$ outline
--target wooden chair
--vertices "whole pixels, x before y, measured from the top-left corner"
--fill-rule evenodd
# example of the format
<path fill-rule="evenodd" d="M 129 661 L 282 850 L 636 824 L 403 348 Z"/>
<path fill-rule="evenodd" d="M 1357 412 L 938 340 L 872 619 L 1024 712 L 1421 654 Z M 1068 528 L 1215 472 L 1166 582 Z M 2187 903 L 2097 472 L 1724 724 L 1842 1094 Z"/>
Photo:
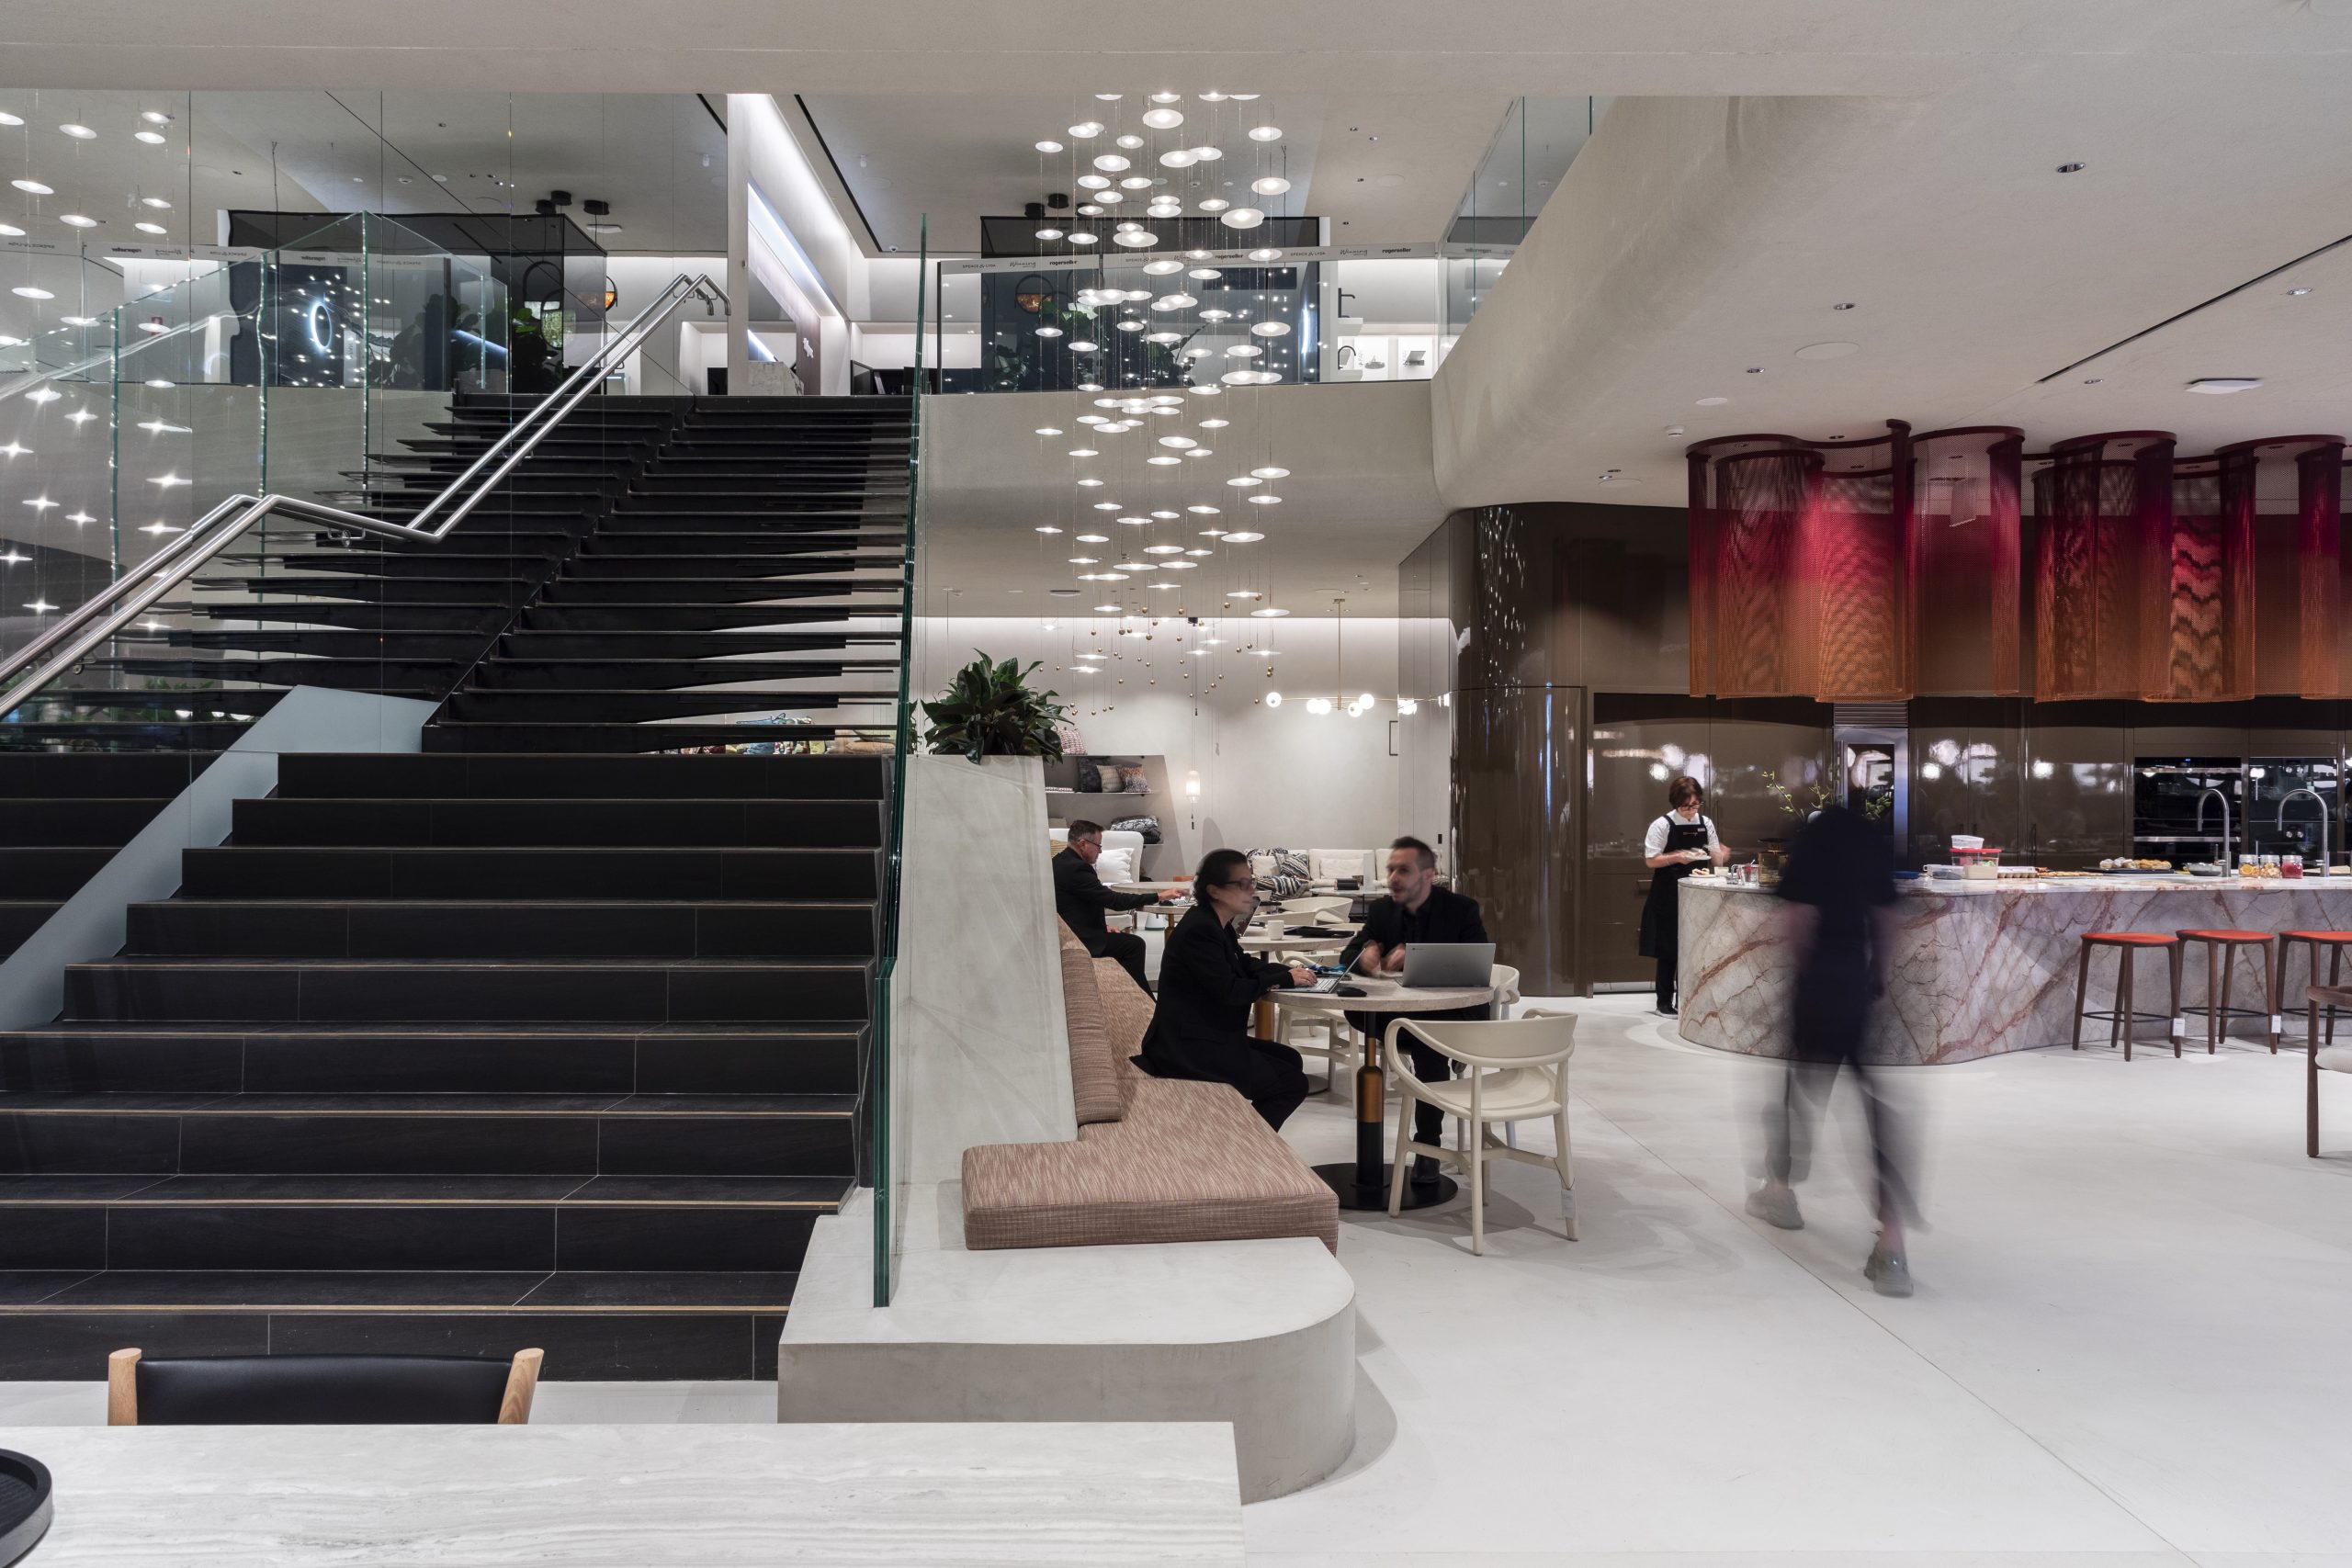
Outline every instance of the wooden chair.
<path fill-rule="evenodd" d="M 543 1358 L 541 1348 L 522 1348 L 507 1362 L 483 1358 L 379 1355 L 307 1355 L 143 1359 L 140 1348 L 118 1349 L 108 1357 L 107 1425 L 527 1424 Z"/>
<path fill-rule="evenodd" d="M 2331 1031 L 2335 1009 L 2352 1006 L 2352 987 L 2312 984 L 2306 990 L 2307 1051 L 2306 1078 L 2307 1082 L 2307 1156 L 2319 1158 L 2319 1100 L 2321 1072 L 2329 1071 L 2352 1075 L 2352 1045 L 2338 1045 L 2322 1041 L 2321 1015 L 2324 1009 L 2328 1012 Z"/>
<path fill-rule="evenodd" d="M 1399 1214 L 1411 1156 L 1425 1155 L 1454 1164 L 1463 1170 L 1471 1194 L 1472 1251 L 1483 1256 L 1484 1166 L 1498 1159 L 1550 1167 L 1558 1172 L 1566 1235 L 1577 1239 L 1566 1099 L 1566 1065 L 1575 1048 L 1576 1016 L 1538 1010 L 1509 1021 L 1423 1022 L 1408 1017 L 1391 1022 L 1384 1043 L 1385 1067 L 1401 1099 L 1388 1213 Z M 1424 1101 L 1469 1122 L 1468 1148 L 1458 1152 L 1415 1142 L 1411 1135 L 1414 1102 Z M 1554 1122 L 1556 1154 L 1548 1156 L 1517 1148 L 1489 1134 L 1488 1124 L 1548 1118 Z M 1464 1077 L 1431 1083 L 1417 1077 L 1398 1040 L 1406 1033 L 1470 1070 Z"/>

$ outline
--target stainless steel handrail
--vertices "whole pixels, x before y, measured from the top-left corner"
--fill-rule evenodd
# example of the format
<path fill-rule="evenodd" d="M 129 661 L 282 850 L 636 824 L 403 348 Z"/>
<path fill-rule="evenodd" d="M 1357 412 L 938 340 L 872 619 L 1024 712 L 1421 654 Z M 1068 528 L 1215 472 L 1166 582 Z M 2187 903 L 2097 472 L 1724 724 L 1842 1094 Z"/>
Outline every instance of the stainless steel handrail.
<path fill-rule="evenodd" d="M 409 524 L 393 524 L 296 496 L 241 493 L 222 502 L 132 572 L 114 581 L 39 637 L 0 661 L 0 711 L 12 710 L 38 693 L 198 570 L 261 518 L 277 513 L 411 543 L 438 544 L 586 397 L 609 362 L 635 350 L 681 303 L 699 294 L 724 307 L 728 298 L 707 275 L 681 274 L 624 329 L 575 370 L 560 388 L 514 423 L 447 485 Z M 493 473 L 434 528 L 420 526 L 526 431 L 528 436 L 500 463 Z M 46 655 L 48 664 L 23 684 L 10 689 L 5 682 Z"/>

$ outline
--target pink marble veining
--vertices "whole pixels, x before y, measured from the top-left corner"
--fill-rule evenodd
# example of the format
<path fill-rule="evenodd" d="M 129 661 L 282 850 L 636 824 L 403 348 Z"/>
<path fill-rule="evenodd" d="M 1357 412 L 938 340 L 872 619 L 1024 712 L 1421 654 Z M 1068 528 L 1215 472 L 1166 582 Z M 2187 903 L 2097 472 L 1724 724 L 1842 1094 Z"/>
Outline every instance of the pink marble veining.
<path fill-rule="evenodd" d="M 2255 883 L 2099 880 L 1949 889 L 1906 885 L 1897 906 L 1898 938 L 1888 996 L 1873 1014 L 1871 1049 L 1892 1065 L 1945 1063 L 2070 1042 L 2081 935 L 2089 931 L 2161 931 L 2215 927 L 2257 930 L 2345 929 L 2352 922 L 2352 880 Z M 1781 933 L 1779 901 L 1768 892 L 1684 881 L 1679 891 L 1679 1032 L 1693 1043 L 1758 1055 L 1786 1055 L 1791 962 Z M 2168 955 L 2160 948 L 2136 954 L 2134 1011 L 2161 1014 L 2168 1010 Z M 2113 949 L 2094 953 L 2086 1009 L 2112 1010 L 2119 962 Z M 2256 956 L 2241 956 L 2233 1002 L 2258 1008 L 2261 987 Z M 2195 1005 L 2206 995 L 2202 956 L 2186 965 L 2183 1005 Z M 2151 1045 L 2169 1040 L 2161 1021 L 2140 1022 L 2134 1039 Z M 2109 1024 L 2087 1020 L 2084 1046 L 2106 1049 Z M 2294 975 L 2278 976 L 2285 995 L 2295 998 L 2306 981 L 2299 955 Z M 2253 1021 L 2239 1020 L 2238 1032 L 2256 1031 Z"/>

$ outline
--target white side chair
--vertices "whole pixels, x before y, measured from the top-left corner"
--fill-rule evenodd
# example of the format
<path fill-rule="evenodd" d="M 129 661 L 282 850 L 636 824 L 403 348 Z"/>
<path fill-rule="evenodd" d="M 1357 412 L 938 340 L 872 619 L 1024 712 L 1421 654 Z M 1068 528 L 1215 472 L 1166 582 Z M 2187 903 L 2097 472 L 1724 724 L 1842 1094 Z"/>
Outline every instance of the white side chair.
<path fill-rule="evenodd" d="M 1490 1019 L 1497 1021 L 1508 1021 L 1511 1016 L 1510 1009 L 1522 999 L 1520 988 L 1521 973 L 1516 967 L 1498 964 L 1490 967 L 1490 982 L 1495 993 L 1490 1002 Z M 1457 1150 L 1466 1150 L 1468 1146 L 1467 1121 L 1457 1117 L 1454 1122 Z M 1516 1148 L 1516 1123 L 1506 1123 L 1504 1131 L 1506 1145 Z"/>
<path fill-rule="evenodd" d="M 1323 1058 L 1329 1064 L 1327 1084 L 1341 1070 L 1353 1071 L 1357 1056 L 1353 1032 L 1339 1014 L 1284 1009 L 1280 1028 L 1280 1042 L 1300 1051 L 1303 1055 Z M 1306 897 L 1283 900 L 1279 925 L 1343 925 L 1351 899 L 1345 895 Z M 1329 956 L 1317 956 L 1313 962 L 1330 962 Z"/>
<path fill-rule="evenodd" d="M 1566 1065 L 1575 1048 L 1576 1016 L 1539 1010 L 1510 1021 L 1421 1022 L 1408 1017 L 1392 1021 L 1383 1044 L 1385 1066 L 1401 1100 L 1388 1213 L 1399 1213 L 1411 1156 L 1428 1156 L 1454 1164 L 1464 1172 L 1471 1194 L 1472 1251 L 1483 1256 L 1484 1167 L 1499 1158 L 1548 1167 L 1559 1173 L 1566 1235 L 1577 1240 L 1566 1110 Z M 1416 1101 L 1429 1103 L 1469 1123 L 1468 1148 L 1458 1153 L 1411 1140 L 1412 1111 Z M 1518 1149 L 1494 1138 L 1488 1125 L 1549 1118 L 1554 1123 L 1557 1154 L 1549 1156 Z M 1431 1083 L 1418 1078 L 1397 1042 L 1408 1032 L 1419 1043 L 1469 1069 L 1465 1077 Z"/>

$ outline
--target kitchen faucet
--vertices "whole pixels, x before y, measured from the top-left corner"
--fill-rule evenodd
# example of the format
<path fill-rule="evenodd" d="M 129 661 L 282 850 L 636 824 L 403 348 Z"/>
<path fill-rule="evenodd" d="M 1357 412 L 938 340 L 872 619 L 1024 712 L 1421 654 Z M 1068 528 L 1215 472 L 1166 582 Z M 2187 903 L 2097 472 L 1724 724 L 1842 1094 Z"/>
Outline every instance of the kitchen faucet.
<path fill-rule="evenodd" d="M 2209 786 L 2199 795 L 2196 826 L 2196 831 L 2202 833 L 2204 806 L 2208 797 L 2219 799 L 2222 818 L 2222 845 L 2220 863 L 2226 874 L 2231 869 L 2232 813 L 2228 795 L 2217 787 Z"/>
<path fill-rule="evenodd" d="M 2320 838 L 2319 871 L 2322 875 L 2327 874 L 2329 866 L 2327 826 L 2328 810 L 2325 801 L 2312 788 L 2305 786 L 2291 791 L 2280 800 L 2277 828 L 2283 835 L 2285 808 L 2295 797 L 2307 795 L 2312 798 L 2320 812 L 2318 824 Z"/>

